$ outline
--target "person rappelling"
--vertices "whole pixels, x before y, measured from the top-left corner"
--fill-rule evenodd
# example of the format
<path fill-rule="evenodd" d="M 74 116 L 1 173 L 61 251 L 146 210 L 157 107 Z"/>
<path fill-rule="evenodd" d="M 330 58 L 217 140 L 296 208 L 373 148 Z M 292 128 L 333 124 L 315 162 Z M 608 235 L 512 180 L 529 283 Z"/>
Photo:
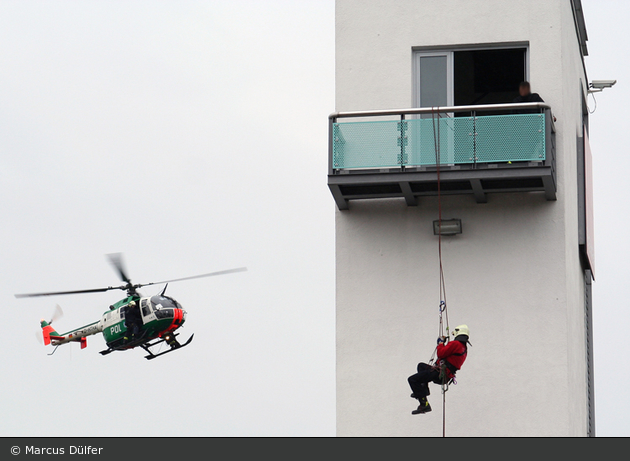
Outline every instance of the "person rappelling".
<path fill-rule="evenodd" d="M 421 362 L 417 366 L 417 373 L 408 378 L 409 384 L 413 392 L 410 397 L 419 400 L 419 405 L 416 410 L 411 411 L 413 415 L 431 412 L 431 407 L 426 397 L 430 394 L 428 383 L 431 382 L 443 386 L 447 385 L 453 381 L 458 370 L 460 370 L 467 356 L 467 344 L 469 344 L 469 330 L 467 325 L 460 325 L 453 330 L 454 339 L 450 342 L 447 336 L 438 337 L 436 350 L 437 356 L 437 361 L 434 365 Z"/>

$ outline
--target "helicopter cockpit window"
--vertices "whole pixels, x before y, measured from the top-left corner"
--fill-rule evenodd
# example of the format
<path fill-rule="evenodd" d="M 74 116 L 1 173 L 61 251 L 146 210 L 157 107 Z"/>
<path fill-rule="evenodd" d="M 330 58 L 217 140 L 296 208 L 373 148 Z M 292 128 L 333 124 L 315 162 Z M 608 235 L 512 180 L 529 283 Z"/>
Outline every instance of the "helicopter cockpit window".
<path fill-rule="evenodd" d="M 167 318 L 174 318 L 174 310 L 169 308 L 164 308 L 166 309 L 159 309 L 155 311 L 156 316 L 158 319 Z"/>
<path fill-rule="evenodd" d="M 156 311 L 157 310 L 167 308 L 181 308 L 180 304 L 171 298 L 160 295 L 156 295 L 151 298 L 151 303 Z"/>

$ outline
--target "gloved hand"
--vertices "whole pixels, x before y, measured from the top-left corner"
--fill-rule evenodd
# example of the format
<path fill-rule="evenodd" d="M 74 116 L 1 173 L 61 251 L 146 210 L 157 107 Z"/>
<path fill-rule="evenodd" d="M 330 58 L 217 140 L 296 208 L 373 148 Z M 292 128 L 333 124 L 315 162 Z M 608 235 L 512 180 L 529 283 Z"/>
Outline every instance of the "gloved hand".
<path fill-rule="evenodd" d="M 441 342 L 442 343 L 446 342 L 447 337 L 443 336 L 439 337 L 438 336 L 437 342 L 438 346 Z"/>

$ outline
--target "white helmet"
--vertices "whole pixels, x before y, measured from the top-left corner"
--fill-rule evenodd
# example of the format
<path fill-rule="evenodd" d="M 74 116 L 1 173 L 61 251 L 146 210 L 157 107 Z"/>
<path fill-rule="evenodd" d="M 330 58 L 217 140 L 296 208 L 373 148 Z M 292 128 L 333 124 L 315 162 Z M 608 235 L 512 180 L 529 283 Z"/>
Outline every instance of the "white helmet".
<path fill-rule="evenodd" d="M 463 324 L 458 326 L 453 330 L 453 336 L 456 337 L 460 335 L 466 335 L 467 337 L 471 336 L 469 334 L 469 329 L 467 325 Z"/>

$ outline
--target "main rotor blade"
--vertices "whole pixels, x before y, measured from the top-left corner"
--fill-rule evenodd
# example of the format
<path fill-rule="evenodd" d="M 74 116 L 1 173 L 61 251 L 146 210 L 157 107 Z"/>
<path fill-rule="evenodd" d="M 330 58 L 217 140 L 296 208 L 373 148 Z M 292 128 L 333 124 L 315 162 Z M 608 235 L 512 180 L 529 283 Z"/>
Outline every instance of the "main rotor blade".
<path fill-rule="evenodd" d="M 213 276 L 223 275 L 232 273 L 248 271 L 246 267 L 237 268 L 220 271 L 204 274 L 194 276 L 175 279 L 158 282 L 154 282 L 142 284 L 138 284 L 134 285 L 137 289 L 138 288 L 145 286 L 175 282 L 194 279 Z"/>
<path fill-rule="evenodd" d="M 15 298 L 20 298 L 37 297 L 50 296 L 63 295 L 72 294 L 91 293 L 104 292 L 117 289 L 121 290 L 125 290 L 127 286 L 101 288 L 82 290 L 55 292 L 32 293 L 26 294 L 15 294 Z"/>
<path fill-rule="evenodd" d="M 116 269 L 121 279 L 122 280 L 127 283 L 131 283 L 131 282 L 124 268 L 124 265 L 122 261 L 122 253 L 114 253 L 107 255 L 111 263 Z"/>

